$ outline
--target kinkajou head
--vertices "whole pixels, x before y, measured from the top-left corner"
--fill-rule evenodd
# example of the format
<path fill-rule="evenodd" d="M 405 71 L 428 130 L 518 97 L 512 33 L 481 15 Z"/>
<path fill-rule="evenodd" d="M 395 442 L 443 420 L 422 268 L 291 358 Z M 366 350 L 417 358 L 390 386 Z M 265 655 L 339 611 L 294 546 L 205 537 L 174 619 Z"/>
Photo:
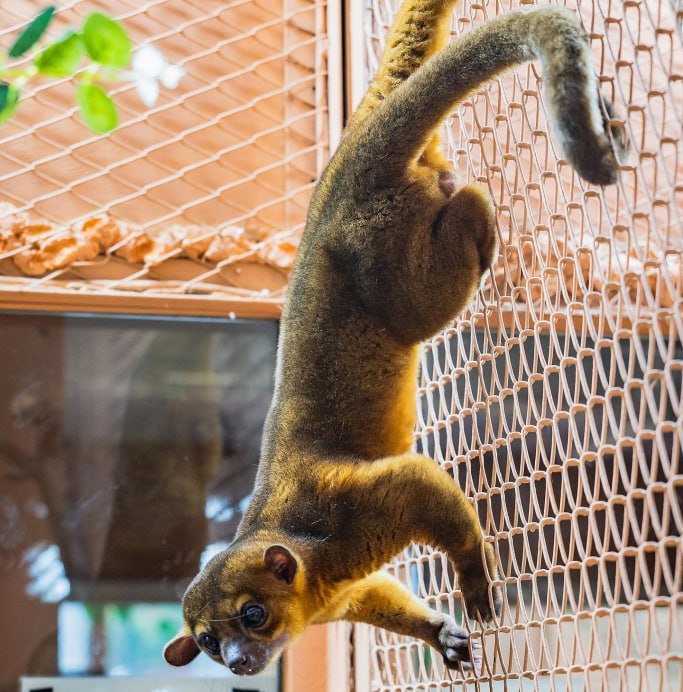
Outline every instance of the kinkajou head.
<path fill-rule="evenodd" d="M 186 665 L 202 651 L 214 660 L 227 666 L 233 672 L 240 675 L 250 675 L 262 672 L 282 651 L 289 644 L 301 634 L 306 624 L 305 609 L 305 576 L 295 555 L 285 546 L 264 541 L 236 542 L 227 550 L 215 556 L 189 586 L 184 598 L 184 629 L 166 645 L 164 653 L 167 662 L 177 666 Z"/>

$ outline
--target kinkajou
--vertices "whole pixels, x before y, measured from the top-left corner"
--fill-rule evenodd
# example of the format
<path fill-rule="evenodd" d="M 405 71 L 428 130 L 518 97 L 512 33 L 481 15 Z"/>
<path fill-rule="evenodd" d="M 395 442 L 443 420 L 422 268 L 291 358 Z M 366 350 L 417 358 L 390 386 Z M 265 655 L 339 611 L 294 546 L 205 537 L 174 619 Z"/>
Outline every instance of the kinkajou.
<path fill-rule="evenodd" d="M 616 181 L 617 162 L 605 113 L 601 108 L 586 35 L 571 12 L 559 8 L 530 7 L 497 17 L 448 44 L 450 20 L 455 0 L 406 0 L 391 30 L 381 68 L 314 191 L 282 318 L 274 396 L 265 427 L 260 464 L 252 500 L 231 546 L 208 562 L 184 595 L 184 629 L 164 650 L 168 663 L 185 665 L 201 651 L 239 674 L 257 674 L 310 624 L 342 619 L 364 622 L 422 639 L 440 652 L 448 666 L 481 666 L 481 647 L 447 614 L 431 609 L 379 568 L 413 541 L 432 545 L 446 552 L 458 574 L 469 618 L 492 620 L 502 605 L 493 550 L 483 539 L 475 512 L 459 487 L 433 460 L 412 452 L 419 343 L 441 330 L 465 307 L 496 255 L 497 236 L 492 203 L 482 187 L 457 184 L 453 170 L 440 151 L 437 130 L 452 109 L 480 85 L 511 66 L 538 58 L 542 64 L 546 108 L 567 159 L 584 179 L 602 186 Z"/>

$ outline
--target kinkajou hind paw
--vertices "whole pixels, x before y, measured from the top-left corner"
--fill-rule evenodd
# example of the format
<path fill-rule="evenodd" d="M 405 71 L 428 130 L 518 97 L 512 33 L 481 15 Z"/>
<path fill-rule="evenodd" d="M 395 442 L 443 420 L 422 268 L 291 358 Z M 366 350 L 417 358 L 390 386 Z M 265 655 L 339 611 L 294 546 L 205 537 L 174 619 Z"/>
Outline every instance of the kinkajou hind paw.
<path fill-rule="evenodd" d="M 493 587 L 489 594 L 489 583 L 485 580 L 479 580 L 476 584 L 468 583 L 468 580 L 463 579 L 462 589 L 463 597 L 467 614 L 470 619 L 476 621 L 480 620 L 484 623 L 493 624 L 501 612 L 502 606 L 502 595 L 499 587 Z"/>
<path fill-rule="evenodd" d="M 493 593 L 489 595 L 488 584 L 482 584 L 481 586 L 473 590 L 463 587 L 462 594 L 465 601 L 465 609 L 470 620 L 480 621 L 485 624 L 495 624 L 496 619 L 500 614 L 503 601 L 498 587 L 493 587 Z M 493 602 L 493 609 L 491 609 L 491 599 Z"/>
<path fill-rule="evenodd" d="M 460 584 L 465 607 L 468 616 L 471 620 L 494 624 L 502 609 L 502 592 L 500 587 L 490 583 L 496 581 L 498 573 L 493 549 L 490 544 L 483 543 L 483 559 L 477 556 L 466 562 L 460 564 L 458 568 Z"/>
<path fill-rule="evenodd" d="M 444 663 L 449 668 L 456 669 L 460 663 L 464 670 L 473 670 L 477 677 L 481 672 L 483 656 L 481 644 L 478 639 L 470 639 L 466 630 L 457 626 L 452 617 L 444 615 L 445 621 L 439 634 L 439 640 Z"/>

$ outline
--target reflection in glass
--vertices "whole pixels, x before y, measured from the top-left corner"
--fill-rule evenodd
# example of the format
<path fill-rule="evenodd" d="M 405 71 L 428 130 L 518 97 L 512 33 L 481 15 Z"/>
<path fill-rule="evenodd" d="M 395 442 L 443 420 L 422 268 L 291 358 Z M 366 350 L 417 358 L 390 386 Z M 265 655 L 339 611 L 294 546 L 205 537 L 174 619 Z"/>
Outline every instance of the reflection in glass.
<path fill-rule="evenodd" d="M 229 543 L 247 503 L 258 461 L 262 425 L 271 398 L 276 338 L 275 322 L 257 322 L 69 317 L 0 314 L 0 348 L 5 361 L 0 373 L 0 589 L 3 614 L 18 625 L 0 634 L 6 662 L 0 674 L 0 691 L 15 690 L 17 676 L 64 673 L 115 674 L 170 674 L 159 655 L 164 643 L 181 622 L 179 599 L 188 581 L 198 572 L 200 562 Z M 222 675 L 224 670 L 208 661 L 208 676 Z"/>

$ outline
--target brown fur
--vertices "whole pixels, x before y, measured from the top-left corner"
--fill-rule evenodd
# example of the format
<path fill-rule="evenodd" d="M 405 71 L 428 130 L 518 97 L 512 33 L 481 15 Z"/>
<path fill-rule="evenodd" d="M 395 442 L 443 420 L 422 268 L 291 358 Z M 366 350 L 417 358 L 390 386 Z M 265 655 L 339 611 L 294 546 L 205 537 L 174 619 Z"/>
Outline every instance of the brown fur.
<path fill-rule="evenodd" d="M 458 573 L 469 616 L 491 620 L 501 607 L 493 552 L 484 542 L 473 508 L 451 477 L 431 460 L 410 452 L 414 422 L 418 345 L 451 321 L 466 305 L 495 256 L 496 234 L 493 206 L 485 192 L 475 185 L 456 189 L 452 171 L 438 151 L 437 129 L 452 107 L 483 82 L 510 65 L 538 57 L 543 61 L 547 102 L 568 156 L 583 176 L 600 184 L 615 180 L 616 163 L 602 117 L 584 35 L 571 14 L 559 9 L 533 9 L 504 15 L 445 47 L 453 0 L 406 0 L 390 35 L 383 64 L 314 193 L 282 320 L 275 395 L 265 428 L 261 460 L 253 498 L 232 547 L 209 562 L 184 596 L 185 631 L 166 648 L 166 659 L 178 666 L 187 662 L 202 648 L 214 646 L 213 657 L 240 673 L 258 672 L 309 624 L 342 618 L 361 621 L 420 637 L 438 649 L 450 667 L 466 661 L 478 668 L 482 654 L 448 615 L 430 609 L 378 568 L 414 540 L 444 549 Z M 268 619 L 256 628 L 245 625 L 246 603 L 264 608 Z"/>

